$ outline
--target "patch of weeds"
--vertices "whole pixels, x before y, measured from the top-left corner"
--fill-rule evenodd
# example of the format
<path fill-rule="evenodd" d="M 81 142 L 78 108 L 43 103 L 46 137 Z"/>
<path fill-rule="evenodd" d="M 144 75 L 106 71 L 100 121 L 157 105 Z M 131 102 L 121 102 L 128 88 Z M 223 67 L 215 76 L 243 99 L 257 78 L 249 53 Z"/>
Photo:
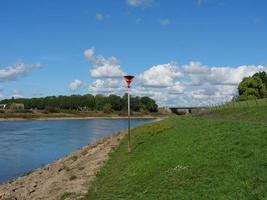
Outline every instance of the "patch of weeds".
<path fill-rule="evenodd" d="M 73 175 L 69 178 L 70 181 L 78 179 L 77 178 L 77 176 Z"/>
<path fill-rule="evenodd" d="M 74 193 L 68 192 L 64 192 L 62 195 L 61 193 L 60 200 L 64 200 L 72 195 Z"/>
<path fill-rule="evenodd" d="M 81 155 L 85 156 L 88 152 L 88 151 L 89 150 L 85 149 L 81 151 Z"/>
<path fill-rule="evenodd" d="M 76 155 L 74 155 L 70 157 L 71 160 L 76 161 L 78 158 L 78 156 Z"/>
<path fill-rule="evenodd" d="M 64 167 L 66 171 L 70 171 L 71 169 L 68 167 Z"/>

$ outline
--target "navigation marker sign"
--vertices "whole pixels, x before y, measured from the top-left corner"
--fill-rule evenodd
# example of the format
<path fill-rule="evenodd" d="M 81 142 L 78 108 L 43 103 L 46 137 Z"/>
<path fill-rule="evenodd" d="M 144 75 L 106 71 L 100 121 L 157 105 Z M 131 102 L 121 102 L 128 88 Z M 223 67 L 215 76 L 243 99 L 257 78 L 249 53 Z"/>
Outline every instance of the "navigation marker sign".
<path fill-rule="evenodd" d="M 124 75 L 124 79 L 127 85 L 128 89 L 128 152 L 131 152 L 131 139 L 130 124 L 130 120 L 131 122 L 130 117 L 130 91 L 131 83 L 134 78 L 134 76 L 128 75 L 126 75 L 125 77 Z"/>

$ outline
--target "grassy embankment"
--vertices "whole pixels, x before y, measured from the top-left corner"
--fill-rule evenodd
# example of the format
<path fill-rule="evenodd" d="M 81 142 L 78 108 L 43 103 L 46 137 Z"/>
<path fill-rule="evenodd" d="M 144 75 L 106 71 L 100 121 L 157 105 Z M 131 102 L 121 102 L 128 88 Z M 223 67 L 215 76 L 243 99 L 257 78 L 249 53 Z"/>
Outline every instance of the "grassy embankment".
<path fill-rule="evenodd" d="M 241 107 L 220 109 L 201 116 L 179 116 L 173 117 L 154 123 L 145 125 L 139 128 L 134 129 L 132 138 L 133 148 L 131 153 L 127 153 L 127 142 L 125 138 L 117 149 L 112 153 L 110 158 L 105 164 L 103 168 L 98 172 L 96 180 L 90 188 L 86 199 L 165 199 L 201 199 L 205 200 L 210 199 L 267 199 L 267 105 L 260 106 L 244 108 Z"/>
<path fill-rule="evenodd" d="M 267 123 L 267 99 L 261 99 L 256 101 L 254 100 L 247 101 L 241 102 L 237 102 L 227 105 L 221 106 L 214 108 L 212 108 L 210 112 L 205 112 L 199 115 L 202 115 L 211 118 L 223 119 L 228 120 L 244 122 L 246 121 Z"/>

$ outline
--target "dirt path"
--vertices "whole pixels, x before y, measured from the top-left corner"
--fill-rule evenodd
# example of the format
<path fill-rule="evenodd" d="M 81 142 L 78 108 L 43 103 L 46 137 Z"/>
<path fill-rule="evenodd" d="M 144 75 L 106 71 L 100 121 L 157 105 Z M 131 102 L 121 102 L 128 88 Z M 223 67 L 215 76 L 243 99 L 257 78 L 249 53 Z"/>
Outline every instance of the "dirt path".
<path fill-rule="evenodd" d="M 102 166 L 104 161 L 108 158 L 108 154 L 117 146 L 124 135 L 124 133 L 116 133 L 109 137 L 103 139 L 94 144 L 85 146 L 81 149 L 46 166 L 35 170 L 25 176 L 20 177 L 5 184 L 0 185 L 0 200 L 52 200 L 69 199 L 73 200 L 80 199 L 86 194 L 90 185 L 94 179 L 97 170 Z"/>

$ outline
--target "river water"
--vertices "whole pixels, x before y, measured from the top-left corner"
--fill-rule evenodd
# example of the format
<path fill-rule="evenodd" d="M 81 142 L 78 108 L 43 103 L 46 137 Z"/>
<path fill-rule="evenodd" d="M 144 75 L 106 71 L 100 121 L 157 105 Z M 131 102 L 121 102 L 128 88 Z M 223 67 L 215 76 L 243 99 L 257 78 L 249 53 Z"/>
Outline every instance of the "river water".
<path fill-rule="evenodd" d="M 49 120 L 39 121 L 35 120 L 29 121 L 4 121 L 0 122 L 0 183 L 6 182 L 8 180 L 20 176 L 33 169 L 47 164 L 65 155 L 99 139 L 109 135 L 114 132 L 126 129 L 127 127 L 127 119 L 92 119 L 88 120 Z M 153 121 L 153 119 L 132 119 L 132 126 L 135 127 L 139 125 Z"/>

